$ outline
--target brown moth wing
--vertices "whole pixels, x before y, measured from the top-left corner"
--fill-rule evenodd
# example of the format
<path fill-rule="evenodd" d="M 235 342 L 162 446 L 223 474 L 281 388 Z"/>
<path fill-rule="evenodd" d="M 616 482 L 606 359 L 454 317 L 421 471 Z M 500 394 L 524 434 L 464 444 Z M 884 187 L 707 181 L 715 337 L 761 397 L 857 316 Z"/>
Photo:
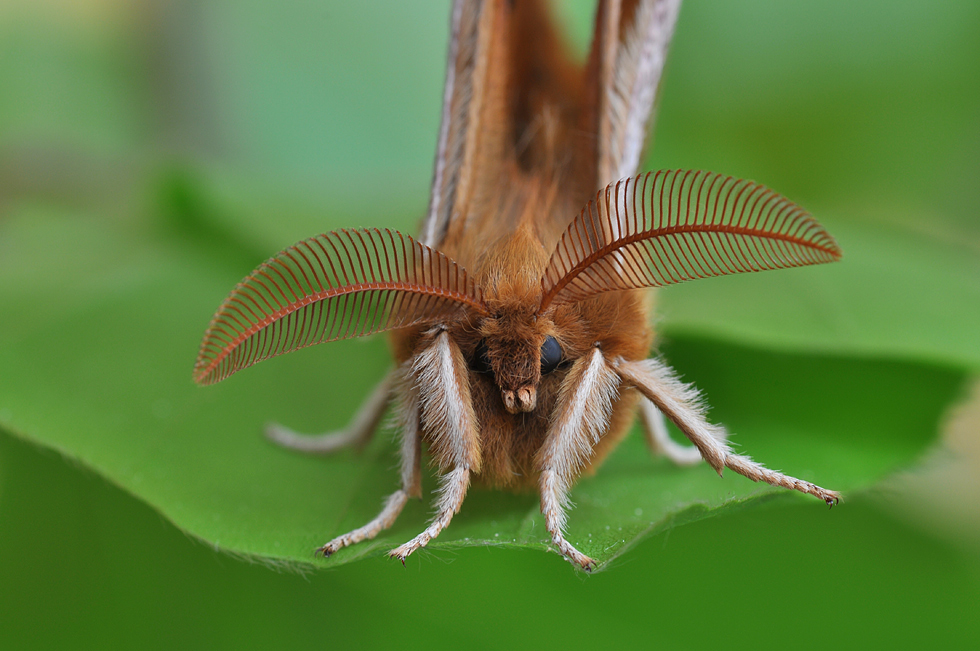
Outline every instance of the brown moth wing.
<path fill-rule="evenodd" d="M 679 7 L 679 0 L 602 0 L 598 5 L 593 46 L 584 66 L 572 61 L 543 0 L 456 0 L 452 13 L 452 33 L 440 131 L 429 211 L 422 223 L 420 241 L 438 248 L 477 275 L 487 261 L 487 248 L 496 240 L 526 228 L 549 254 L 568 222 L 600 186 L 635 172 L 643 149 L 657 87 Z"/>
<path fill-rule="evenodd" d="M 454 0 L 451 16 L 451 36 L 440 128 L 429 208 L 420 228 L 419 241 L 433 247 L 439 247 L 445 238 L 458 194 L 467 194 L 463 183 L 464 161 L 471 157 L 483 98 L 484 81 L 488 65 L 487 56 L 484 52 L 488 38 L 488 25 L 492 18 L 492 11 L 485 12 L 486 5 L 493 4 L 485 0 Z"/>
<path fill-rule="evenodd" d="M 475 270 L 487 245 L 501 236 L 515 232 L 523 221 L 556 221 L 547 234 L 549 248 L 581 203 L 594 191 L 594 128 L 585 122 L 584 76 L 580 67 L 569 57 L 544 3 L 537 0 L 513 3 L 505 0 L 459 0 L 454 4 L 451 43 L 441 128 L 429 211 L 422 225 L 420 240 L 439 248 L 471 270 Z M 561 187 L 560 208 L 550 209 L 556 200 L 555 190 Z"/>
<path fill-rule="evenodd" d="M 640 163 L 667 53 L 680 7 L 680 0 L 641 1 L 637 0 L 601 0 L 597 14 L 594 41 L 589 63 L 589 74 L 593 80 L 591 86 L 596 94 L 597 172 L 594 185 L 598 188 L 635 173 Z"/>

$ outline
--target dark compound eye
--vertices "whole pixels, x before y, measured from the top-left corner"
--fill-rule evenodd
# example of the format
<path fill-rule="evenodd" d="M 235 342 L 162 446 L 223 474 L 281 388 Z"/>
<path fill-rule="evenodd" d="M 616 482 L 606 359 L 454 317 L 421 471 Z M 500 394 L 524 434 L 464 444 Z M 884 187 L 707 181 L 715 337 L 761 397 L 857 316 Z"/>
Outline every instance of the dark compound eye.
<path fill-rule="evenodd" d="M 552 372 L 562 363 L 563 351 L 555 338 L 548 335 L 541 348 L 541 374 L 544 375 Z"/>
<path fill-rule="evenodd" d="M 479 343 L 469 364 L 470 370 L 480 374 L 492 374 L 493 371 L 488 359 L 488 350 L 485 343 L 482 339 Z"/>

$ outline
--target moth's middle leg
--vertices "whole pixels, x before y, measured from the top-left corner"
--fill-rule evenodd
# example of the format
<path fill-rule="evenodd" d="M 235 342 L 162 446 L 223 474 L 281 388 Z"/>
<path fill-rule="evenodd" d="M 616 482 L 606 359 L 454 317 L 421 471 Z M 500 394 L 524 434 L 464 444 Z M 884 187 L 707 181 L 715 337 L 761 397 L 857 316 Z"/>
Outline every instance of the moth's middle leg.
<path fill-rule="evenodd" d="M 670 436 L 667 428 L 665 416 L 646 396 L 642 396 L 640 401 L 639 410 L 640 421 L 648 447 L 653 455 L 663 455 L 677 466 L 685 466 L 694 465 L 702 461 L 701 453 L 696 446 L 684 446 L 674 441 Z M 716 435 L 724 434 L 724 430 L 716 430 Z"/>
<path fill-rule="evenodd" d="M 327 557 L 344 547 L 366 540 L 375 538 L 381 531 L 391 527 L 410 497 L 421 498 L 421 473 L 420 469 L 421 443 L 419 428 L 418 398 L 409 376 L 410 370 L 404 366 L 390 374 L 384 383 L 390 386 L 394 385 L 393 390 L 398 397 L 398 419 L 400 423 L 401 441 L 400 451 L 401 487 L 388 497 L 380 513 L 371 521 L 359 528 L 337 537 L 318 549 L 317 553 Z"/>
<path fill-rule="evenodd" d="M 359 451 L 369 443 L 380 422 L 386 408 L 392 396 L 394 382 L 399 371 L 391 370 L 373 390 L 360 407 L 347 427 L 341 430 L 331 431 L 315 435 L 301 434 L 277 423 L 269 423 L 264 430 L 268 439 L 283 447 L 311 454 L 330 454 L 349 447 Z"/>

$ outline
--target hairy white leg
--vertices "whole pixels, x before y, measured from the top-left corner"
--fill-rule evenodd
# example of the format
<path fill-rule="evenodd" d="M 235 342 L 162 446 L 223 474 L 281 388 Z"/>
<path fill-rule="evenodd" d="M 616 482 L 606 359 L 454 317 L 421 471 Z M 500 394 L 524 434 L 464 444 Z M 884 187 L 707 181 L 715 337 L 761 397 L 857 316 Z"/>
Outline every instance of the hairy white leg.
<path fill-rule="evenodd" d="M 648 399 L 644 395 L 640 403 L 640 419 L 648 446 L 653 454 L 663 455 L 675 464 L 681 466 L 694 465 L 702 461 L 701 454 L 697 447 L 680 445 L 670 438 L 663 413 Z"/>
<path fill-rule="evenodd" d="M 400 423 L 401 437 L 400 451 L 401 487 L 387 498 L 384 506 L 378 516 L 363 526 L 335 538 L 317 550 L 317 553 L 327 557 L 344 547 L 375 537 L 383 530 L 391 527 L 410 497 L 421 497 L 421 474 L 420 470 L 421 442 L 419 431 L 418 397 L 410 378 L 396 376 L 407 376 L 409 372 L 402 373 L 400 369 L 391 372 L 386 379 L 393 387 L 398 399 L 398 419 Z"/>
<path fill-rule="evenodd" d="M 406 557 L 425 545 L 439 534 L 459 511 L 469 486 L 471 471 L 478 473 L 481 461 L 475 414 L 473 408 L 466 363 L 460 350 L 445 331 L 434 330 L 426 334 L 434 335 L 433 341 L 416 356 L 412 368 L 419 394 L 421 423 L 430 441 L 430 450 L 440 466 L 442 473 L 435 515 L 429 526 L 418 536 L 389 552 L 390 557 L 405 561 Z"/>
<path fill-rule="evenodd" d="M 415 551 L 425 546 L 443 530 L 451 522 L 452 518 L 460 509 L 469 486 L 470 474 L 469 468 L 463 467 L 457 467 L 441 477 L 440 483 L 439 498 L 436 504 L 436 515 L 424 531 L 411 540 L 390 551 L 388 555 L 399 560 L 404 564 L 406 558 Z"/>
<path fill-rule="evenodd" d="M 391 370 L 373 390 L 361 405 L 346 429 L 331 431 L 316 435 L 309 435 L 298 433 L 277 423 L 271 423 L 266 426 L 265 435 L 273 442 L 284 447 L 312 454 L 329 454 L 348 447 L 361 450 L 368 444 L 377 428 L 386 407 L 392 395 L 392 389 L 397 370 Z"/>
<path fill-rule="evenodd" d="M 587 571 L 594 569 L 596 563 L 568 542 L 564 536 L 566 521 L 565 511 L 569 506 L 568 491 L 607 428 L 613 401 L 617 395 L 619 383 L 617 375 L 609 369 L 600 350 L 596 347 L 574 362 L 560 389 L 554 418 L 539 456 L 541 509 L 553 543 L 564 556 Z"/>
<path fill-rule="evenodd" d="M 612 367 L 624 381 L 634 386 L 655 405 L 660 411 L 674 422 L 699 450 L 702 457 L 721 475 L 723 469 L 727 467 L 747 478 L 813 495 L 823 500 L 829 505 L 839 502 L 841 496 L 838 492 L 825 489 L 808 482 L 770 470 L 746 456 L 734 454 L 726 442 L 723 428 L 708 423 L 705 419 L 704 410 L 699 401 L 699 394 L 693 387 L 679 381 L 670 367 L 655 359 L 633 362 L 616 359 L 611 362 Z"/>

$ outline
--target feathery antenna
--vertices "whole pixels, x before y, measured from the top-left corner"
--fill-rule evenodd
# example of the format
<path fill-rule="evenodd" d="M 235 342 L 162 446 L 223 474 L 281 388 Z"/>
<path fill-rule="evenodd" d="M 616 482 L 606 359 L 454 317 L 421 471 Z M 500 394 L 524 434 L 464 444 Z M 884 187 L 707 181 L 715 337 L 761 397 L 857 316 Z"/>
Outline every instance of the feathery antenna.
<path fill-rule="evenodd" d="M 194 371 L 194 380 L 201 384 L 212 384 L 264 359 L 323 342 L 356 337 L 390 329 L 432 322 L 446 317 L 464 305 L 485 313 L 481 291 L 464 269 L 448 257 L 394 230 L 353 229 L 330 232 L 299 242 L 269 259 L 238 284 L 216 313 L 204 337 Z"/>
<path fill-rule="evenodd" d="M 602 292 L 662 286 L 699 278 L 831 262 L 841 258 L 841 250 L 831 235 L 803 209 L 760 184 L 708 172 L 672 170 L 648 173 L 618 181 L 599 191 L 563 234 L 542 276 L 543 297 L 538 311 L 539 315 L 553 302 L 579 302 Z"/>

